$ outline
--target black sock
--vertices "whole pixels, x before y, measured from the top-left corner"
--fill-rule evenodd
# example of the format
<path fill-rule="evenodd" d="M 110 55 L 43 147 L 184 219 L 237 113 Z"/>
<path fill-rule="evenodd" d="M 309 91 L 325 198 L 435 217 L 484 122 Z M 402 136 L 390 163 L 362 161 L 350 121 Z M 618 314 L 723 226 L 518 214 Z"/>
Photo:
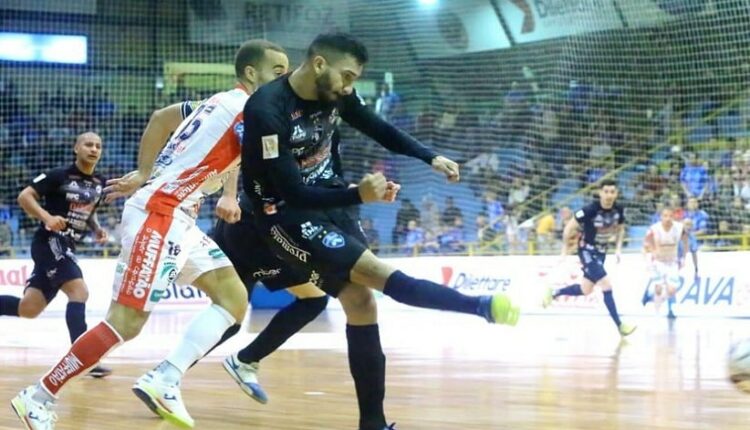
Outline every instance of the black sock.
<path fill-rule="evenodd" d="M 611 317 L 619 329 L 621 323 L 613 296 L 611 289 L 610 291 L 603 291 L 603 296 L 604 302 L 608 310 Z"/>
<path fill-rule="evenodd" d="M 65 317 L 71 342 L 72 343 L 87 330 L 87 325 L 85 321 L 85 303 L 79 302 L 69 302 L 67 305 Z"/>
<path fill-rule="evenodd" d="M 383 429 L 386 425 L 383 406 L 385 391 L 385 357 L 383 353 L 379 335 L 379 328 L 377 324 L 363 326 L 357 326 L 347 325 L 348 354 L 350 369 L 355 385 L 360 413 L 359 430 Z"/>
<path fill-rule="evenodd" d="M 580 284 L 573 284 L 566 287 L 562 288 L 558 290 L 553 294 L 553 298 L 557 298 L 560 296 L 579 296 L 584 294 L 581 288 Z"/>
<path fill-rule="evenodd" d="M 315 318 L 326 308 L 328 300 L 327 296 L 313 298 L 298 299 L 276 313 L 266 328 L 262 330 L 252 343 L 238 352 L 238 359 L 247 364 L 258 362 L 276 350 L 287 340 Z"/>
<path fill-rule="evenodd" d="M 0 297 L 0 316 L 12 316 L 19 317 L 19 310 L 20 298 L 14 296 L 4 295 Z"/>
<path fill-rule="evenodd" d="M 467 296 L 455 290 L 426 280 L 416 279 L 409 276 L 400 271 L 395 271 L 387 280 L 383 292 L 395 300 L 405 304 L 418 307 L 458 312 L 482 316 L 479 296 Z"/>
<path fill-rule="evenodd" d="M 213 346 L 209 350 L 204 356 L 205 357 L 210 353 L 216 348 L 227 340 L 232 337 L 240 331 L 241 325 L 239 324 L 234 324 L 225 330 L 220 340 Z M 197 360 L 191 364 L 189 368 L 191 368 L 197 364 L 199 360 Z"/>

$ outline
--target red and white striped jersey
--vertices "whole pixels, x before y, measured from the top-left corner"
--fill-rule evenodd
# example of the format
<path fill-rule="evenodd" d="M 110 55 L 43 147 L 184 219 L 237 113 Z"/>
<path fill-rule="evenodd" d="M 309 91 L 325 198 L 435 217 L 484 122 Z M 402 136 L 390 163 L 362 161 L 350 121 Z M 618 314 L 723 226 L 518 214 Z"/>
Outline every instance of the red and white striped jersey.
<path fill-rule="evenodd" d="M 203 195 L 214 193 L 220 189 L 226 173 L 239 166 L 243 127 L 243 108 L 249 96 L 245 90 L 239 87 L 226 92 L 218 93 L 201 103 L 180 125 L 157 158 L 152 176 L 143 188 L 134 194 L 128 203 L 153 212 L 171 214 L 177 206 L 190 214 L 197 208 Z"/>
<path fill-rule="evenodd" d="M 678 256 L 678 246 L 683 234 L 683 227 L 682 223 L 673 221 L 670 229 L 666 230 L 660 221 L 651 226 L 647 234 L 653 241 L 655 248 L 652 252 L 653 258 L 657 261 L 668 263 L 677 262 Z"/>

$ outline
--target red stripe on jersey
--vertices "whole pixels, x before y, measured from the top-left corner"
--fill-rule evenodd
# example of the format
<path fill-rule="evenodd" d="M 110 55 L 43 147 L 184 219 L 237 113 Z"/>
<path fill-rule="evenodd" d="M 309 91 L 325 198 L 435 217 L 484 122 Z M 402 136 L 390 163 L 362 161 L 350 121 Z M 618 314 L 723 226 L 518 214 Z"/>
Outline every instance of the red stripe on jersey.
<path fill-rule="evenodd" d="M 235 126 L 243 120 L 243 113 L 239 113 L 209 152 L 197 165 L 184 171 L 175 181 L 164 184 L 152 196 L 146 204 L 146 209 L 151 212 L 166 214 L 172 214 L 173 210 L 186 198 L 196 190 L 209 178 L 222 172 L 239 156 L 241 151 L 240 144 L 234 130 Z M 174 184 L 178 185 L 174 189 Z"/>
<path fill-rule="evenodd" d="M 157 213 L 149 213 L 148 216 L 135 237 L 130 253 L 130 258 L 126 267 L 116 302 L 135 309 L 143 310 L 148 299 L 153 281 L 157 273 L 162 252 L 167 234 L 173 222 L 173 216 Z"/>

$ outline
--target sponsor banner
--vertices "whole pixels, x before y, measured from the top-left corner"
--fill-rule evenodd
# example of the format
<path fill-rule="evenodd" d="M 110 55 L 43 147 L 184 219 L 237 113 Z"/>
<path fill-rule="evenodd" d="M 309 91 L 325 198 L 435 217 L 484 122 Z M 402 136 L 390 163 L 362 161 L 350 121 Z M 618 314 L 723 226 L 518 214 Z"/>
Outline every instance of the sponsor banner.
<path fill-rule="evenodd" d="M 530 314 L 546 312 L 560 313 L 606 315 L 599 290 L 586 297 L 566 298 L 554 302 L 550 309 L 542 309 L 541 302 L 545 289 L 580 282 L 581 272 L 576 256 L 571 256 L 562 261 L 557 256 L 499 256 L 495 257 L 428 257 L 385 259 L 387 263 L 411 276 L 429 280 L 470 295 L 490 294 L 505 291 L 521 303 L 523 312 Z M 674 282 L 677 290 L 675 311 L 681 316 L 744 317 L 750 315 L 750 274 L 742 269 L 750 257 L 750 252 L 699 253 L 699 277 L 694 276 L 692 263 L 688 262 Z M 652 268 L 641 255 L 625 254 L 619 264 L 610 256 L 605 265 L 614 286 L 614 293 L 620 313 L 631 315 L 649 315 L 656 311 L 651 303 L 645 308 L 640 304 L 644 290 L 655 283 Z M 79 262 L 90 291 L 90 298 L 87 308 L 93 312 L 104 312 L 109 307 L 116 260 L 83 259 Z M 0 294 L 21 295 L 33 268 L 31 260 L 0 260 Z M 156 307 L 156 311 L 203 308 L 209 301 L 205 294 L 192 287 L 173 286 L 166 291 Z M 376 293 L 382 308 L 413 309 L 384 297 Z M 61 292 L 48 309 L 54 311 L 64 311 L 67 301 Z M 340 308 L 340 304 L 332 299 L 330 308 Z M 659 311 L 666 312 L 666 305 Z"/>
<path fill-rule="evenodd" d="M 236 46 L 249 39 L 258 38 L 270 40 L 286 48 L 305 49 L 317 34 L 328 31 L 349 31 L 349 19 L 348 2 L 344 0 L 223 0 L 219 2 L 193 1 L 188 3 L 188 21 L 190 42 L 194 43 Z"/>
<path fill-rule="evenodd" d="M 87 311 L 94 313 L 103 313 L 108 309 L 112 298 L 112 288 L 117 262 L 113 259 L 79 259 L 79 265 L 82 270 L 84 278 L 89 290 L 89 299 L 87 303 Z M 0 295 L 8 295 L 22 296 L 26 282 L 33 270 L 33 261 L 29 259 L 9 259 L 0 261 Z M 173 285 L 164 292 L 154 311 L 171 310 L 196 309 L 205 307 L 210 301 L 204 293 L 192 286 L 182 287 Z M 60 291 L 57 296 L 47 308 L 48 311 L 64 311 L 67 304 L 67 297 Z"/>
<path fill-rule="evenodd" d="M 95 15 L 97 12 L 97 0 L 91 0 L 67 1 L 51 0 L 3 0 L 2 5 L 2 9 L 40 12 L 47 13 L 63 13 L 74 14 Z"/>
<path fill-rule="evenodd" d="M 545 289 L 549 287 L 556 288 L 581 281 L 581 272 L 577 257 L 571 256 L 562 261 L 556 256 L 501 256 L 497 257 L 435 257 L 392 259 L 389 263 L 410 275 L 434 281 L 467 294 L 489 294 L 502 291 L 508 292 L 521 303 L 523 312 L 532 314 L 544 312 L 586 314 L 606 314 L 599 289 L 588 296 L 556 300 L 548 311 L 542 308 L 541 302 Z M 741 269 L 750 256 L 749 252 L 699 254 L 699 277 L 694 276 L 692 263 L 688 262 L 674 282 L 677 290 L 675 311 L 682 316 L 709 316 L 722 317 L 750 315 L 750 275 Z M 640 302 L 645 289 L 653 286 L 656 282 L 651 265 L 640 255 L 626 253 L 618 264 L 611 255 L 605 265 L 613 285 L 619 311 L 624 314 L 637 315 L 648 315 L 656 312 L 653 303 L 644 308 Z M 666 303 L 659 310 L 666 313 Z"/>
<path fill-rule="evenodd" d="M 438 58 L 461 54 L 509 48 L 510 42 L 501 25 L 497 15 L 494 10 L 490 0 L 463 0 L 459 2 L 441 2 L 433 7 L 427 7 L 415 4 L 399 15 L 402 26 L 408 37 L 415 53 L 421 59 Z"/>
<path fill-rule="evenodd" d="M 629 0 L 626 2 L 620 2 L 620 8 L 624 18 L 630 28 L 649 27 L 692 16 L 708 14 L 713 14 L 716 10 L 714 0 Z"/>
<path fill-rule="evenodd" d="M 582 34 L 591 32 L 623 28 L 623 22 L 618 14 L 613 0 L 496 0 L 514 41 L 518 43 L 526 43 Z"/>

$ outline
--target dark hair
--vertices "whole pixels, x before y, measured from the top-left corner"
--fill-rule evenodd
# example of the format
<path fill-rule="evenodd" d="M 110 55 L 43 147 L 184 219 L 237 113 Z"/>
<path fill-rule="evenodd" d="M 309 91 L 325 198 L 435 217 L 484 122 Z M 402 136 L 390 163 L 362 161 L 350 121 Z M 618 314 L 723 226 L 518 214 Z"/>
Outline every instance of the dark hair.
<path fill-rule="evenodd" d="M 274 43 L 261 39 L 253 39 L 245 42 L 240 46 L 235 55 L 235 61 L 234 63 L 235 73 L 238 78 L 244 77 L 244 69 L 248 66 L 256 68 L 263 59 L 267 50 L 271 50 L 286 54 L 285 50 L 280 46 Z"/>
<path fill-rule="evenodd" d="M 347 33 L 339 32 L 319 34 L 310 45 L 307 51 L 308 60 L 318 55 L 326 56 L 349 55 L 353 56 L 359 63 L 363 65 L 367 63 L 369 59 L 367 48 L 358 39 Z"/>
<path fill-rule="evenodd" d="M 599 184 L 599 188 L 601 189 L 607 186 L 613 186 L 617 187 L 617 184 L 615 180 L 613 179 L 602 179 Z"/>

